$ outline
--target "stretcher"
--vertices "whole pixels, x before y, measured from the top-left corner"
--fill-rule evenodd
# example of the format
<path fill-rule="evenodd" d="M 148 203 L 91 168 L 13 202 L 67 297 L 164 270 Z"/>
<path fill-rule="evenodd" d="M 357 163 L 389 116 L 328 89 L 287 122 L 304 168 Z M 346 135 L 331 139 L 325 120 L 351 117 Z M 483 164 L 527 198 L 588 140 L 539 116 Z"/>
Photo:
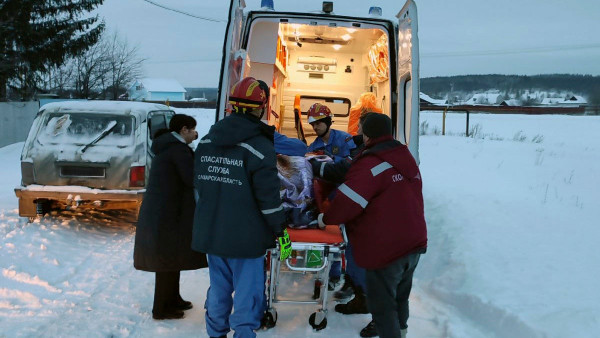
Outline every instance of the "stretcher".
<path fill-rule="evenodd" d="M 327 315 L 329 272 L 334 261 L 341 261 L 341 254 L 346 247 L 347 239 L 344 226 L 328 225 L 324 230 L 318 229 L 294 229 L 288 228 L 288 232 L 292 245 L 292 256 L 281 262 L 279 246 L 269 250 L 267 257 L 267 310 L 264 323 L 267 328 L 275 326 L 277 319 L 277 313 L 274 305 L 280 303 L 303 304 L 318 304 L 318 310 L 310 315 L 309 324 L 316 330 L 324 329 L 327 325 Z M 305 274 L 310 273 L 315 275 L 314 291 L 311 299 L 303 300 L 282 299 L 277 295 L 282 273 L 298 273 Z M 311 262 L 310 257 L 317 257 L 316 261 Z M 285 261 L 285 267 L 281 268 Z"/>

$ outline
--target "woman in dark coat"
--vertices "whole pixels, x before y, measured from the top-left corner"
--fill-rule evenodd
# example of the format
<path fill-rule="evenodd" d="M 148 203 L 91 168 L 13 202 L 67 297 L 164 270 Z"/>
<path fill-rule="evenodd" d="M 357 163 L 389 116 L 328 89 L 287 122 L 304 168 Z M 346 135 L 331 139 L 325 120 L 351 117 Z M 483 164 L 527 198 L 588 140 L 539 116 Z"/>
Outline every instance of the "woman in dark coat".
<path fill-rule="evenodd" d="M 188 144 L 197 138 L 196 121 L 191 116 L 176 114 L 169 123 L 169 130 L 158 131 L 151 148 L 155 155 L 149 175 L 149 180 L 140 211 L 136 232 L 134 251 L 134 267 L 139 270 L 156 272 L 153 312 L 153 319 L 178 319 L 184 316 L 183 310 L 192 308 L 191 302 L 183 300 L 179 292 L 180 270 L 192 270 L 207 267 L 206 255 L 191 250 L 191 239 L 195 204 L 193 182 L 194 153 Z"/>

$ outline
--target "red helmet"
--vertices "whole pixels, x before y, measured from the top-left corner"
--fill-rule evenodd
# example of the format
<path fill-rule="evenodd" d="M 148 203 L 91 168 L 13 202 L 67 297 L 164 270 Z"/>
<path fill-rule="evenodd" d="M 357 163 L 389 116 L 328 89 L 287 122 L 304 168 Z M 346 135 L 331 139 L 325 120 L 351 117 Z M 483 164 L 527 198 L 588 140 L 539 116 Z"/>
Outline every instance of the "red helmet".
<path fill-rule="evenodd" d="M 325 118 L 330 118 L 332 114 L 330 109 L 326 106 L 320 103 L 314 103 L 309 109 L 307 113 L 308 117 L 308 123 L 312 123 Z"/>
<path fill-rule="evenodd" d="M 269 92 L 269 87 L 264 82 L 251 77 L 246 77 L 232 86 L 229 98 L 229 103 L 245 112 L 247 108 L 251 110 L 260 109 L 266 106 L 268 102 Z"/>

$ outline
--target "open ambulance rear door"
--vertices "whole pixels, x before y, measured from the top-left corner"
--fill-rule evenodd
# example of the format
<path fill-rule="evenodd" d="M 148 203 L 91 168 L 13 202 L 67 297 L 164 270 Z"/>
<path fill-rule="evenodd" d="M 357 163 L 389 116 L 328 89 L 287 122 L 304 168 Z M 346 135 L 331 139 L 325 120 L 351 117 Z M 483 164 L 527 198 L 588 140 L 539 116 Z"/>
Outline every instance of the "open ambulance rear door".
<path fill-rule="evenodd" d="M 227 105 L 229 94 L 229 88 L 241 78 L 246 58 L 246 52 L 241 49 L 241 36 L 243 21 L 244 20 L 243 11 L 246 6 L 244 0 L 231 0 L 229 14 L 230 15 L 226 29 L 225 39 L 223 46 L 223 52 L 218 90 L 215 122 L 225 117 L 225 109 Z"/>
<path fill-rule="evenodd" d="M 397 139 L 407 145 L 415 160 L 419 163 L 418 143 L 419 137 L 419 93 L 420 89 L 419 80 L 419 53 L 417 15 L 417 10 L 416 5 L 413 0 L 408 0 L 397 16 L 399 22 L 398 30 L 397 62 L 398 72 L 397 91 L 398 95 L 397 106 L 398 116 L 396 128 L 397 132 Z"/>

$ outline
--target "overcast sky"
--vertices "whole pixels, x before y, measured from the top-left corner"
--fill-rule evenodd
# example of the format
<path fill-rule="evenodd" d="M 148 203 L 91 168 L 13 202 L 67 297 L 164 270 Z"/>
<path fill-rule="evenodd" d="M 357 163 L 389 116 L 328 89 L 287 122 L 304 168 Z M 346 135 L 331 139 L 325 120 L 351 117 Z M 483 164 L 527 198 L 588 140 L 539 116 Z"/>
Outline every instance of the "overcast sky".
<path fill-rule="evenodd" d="M 568 73 L 600 75 L 600 0 L 529 0 L 493 1 L 471 0 L 416 0 L 418 11 L 421 64 L 421 77 L 473 74 L 512 74 L 525 75 L 559 73 Z M 106 0 L 97 12 L 103 17 L 110 31 L 118 31 L 130 44 L 139 46 L 140 56 L 146 58 L 145 76 L 175 78 L 186 87 L 217 87 L 229 0 L 152 0 L 152 2 L 197 16 L 215 19 L 221 22 L 206 21 L 164 9 L 142 0 Z M 369 6 L 376 5 L 383 8 L 384 17 L 393 17 L 401 8 L 403 0 L 366 1 L 362 0 L 334 1 L 334 12 L 338 14 L 361 15 L 368 12 Z M 306 0 L 274 0 L 276 10 L 300 7 L 319 11 L 322 1 Z M 249 6 L 261 0 L 246 0 Z"/>

